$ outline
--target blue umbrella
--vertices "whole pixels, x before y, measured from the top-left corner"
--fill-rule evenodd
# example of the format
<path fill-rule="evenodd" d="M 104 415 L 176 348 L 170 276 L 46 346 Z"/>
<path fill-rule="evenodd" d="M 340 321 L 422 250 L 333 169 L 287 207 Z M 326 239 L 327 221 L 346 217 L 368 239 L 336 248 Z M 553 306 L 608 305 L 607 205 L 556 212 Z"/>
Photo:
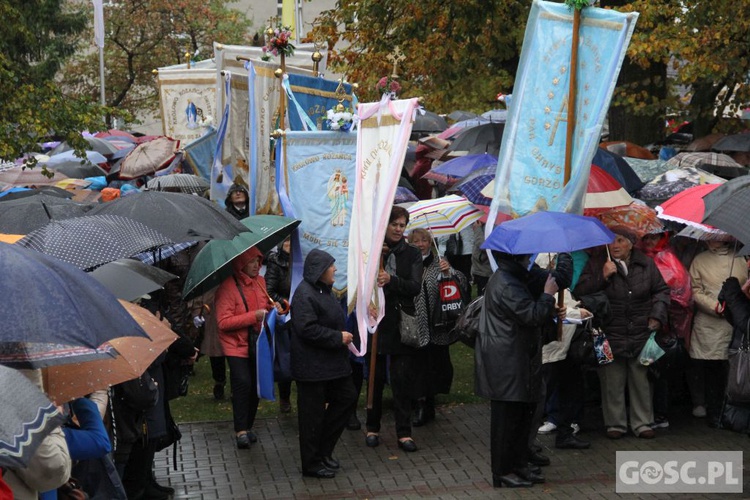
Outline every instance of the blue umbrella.
<path fill-rule="evenodd" d="M 483 152 L 482 154 L 468 155 L 452 159 L 431 170 L 431 172 L 439 174 L 447 175 L 458 178 L 463 178 L 479 170 L 489 167 L 497 168 L 498 158 L 492 155 Z"/>
<path fill-rule="evenodd" d="M 497 226 L 480 248 L 500 251 L 511 254 L 531 254 L 551 252 L 569 252 L 611 243 L 615 236 L 607 227 L 595 218 L 561 212 L 553 212 L 543 211 L 505 222 Z"/>
<path fill-rule="evenodd" d="M 412 191 L 405 187 L 399 186 L 396 190 L 394 201 L 395 204 L 402 203 L 419 201 L 419 199 Z"/>
<path fill-rule="evenodd" d="M 126 336 L 147 337 L 145 332 L 107 289 L 91 276 L 69 264 L 44 254 L 15 245 L 0 243 L 0 266 L 3 270 L 3 277 L 0 281 L 0 294 L 3 298 L 3 306 L 0 315 L 0 364 L 17 368 L 35 368 L 116 356 L 116 351 L 110 346 L 104 344 L 113 339 Z"/>
<path fill-rule="evenodd" d="M 629 164 L 624 158 L 603 148 L 596 148 L 596 152 L 592 160 L 592 164 L 598 166 L 604 170 L 617 180 L 625 189 L 631 195 L 643 187 L 644 183 Z"/>

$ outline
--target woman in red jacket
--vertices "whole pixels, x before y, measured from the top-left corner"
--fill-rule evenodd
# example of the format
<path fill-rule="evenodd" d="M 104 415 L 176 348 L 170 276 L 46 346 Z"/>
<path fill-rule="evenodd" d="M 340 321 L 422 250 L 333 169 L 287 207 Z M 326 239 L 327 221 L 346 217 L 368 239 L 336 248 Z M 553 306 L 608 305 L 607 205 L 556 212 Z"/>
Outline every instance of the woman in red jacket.
<path fill-rule="evenodd" d="M 223 281 L 216 292 L 215 307 L 220 342 L 229 367 L 232 396 L 233 417 L 237 448 L 246 449 L 258 439 L 252 430 L 258 406 L 255 343 L 265 315 L 274 305 L 266 292 L 265 280 L 259 274 L 263 254 L 254 247 L 232 260 L 233 275 Z"/>

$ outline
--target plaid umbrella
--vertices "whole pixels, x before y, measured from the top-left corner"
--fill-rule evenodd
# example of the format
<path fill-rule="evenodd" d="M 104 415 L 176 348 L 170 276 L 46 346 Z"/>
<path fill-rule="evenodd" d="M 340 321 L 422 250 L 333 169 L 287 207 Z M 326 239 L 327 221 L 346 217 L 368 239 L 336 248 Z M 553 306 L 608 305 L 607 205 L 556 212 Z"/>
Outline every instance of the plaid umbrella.
<path fill-rule="evenodd" d="M 741 167 L 741 165 L 735 161 L 729 156 L 725 154 L 710 152 L 687 152 L 685 153 L 680 153 L 671 158 L 667 162 L 668 164 L 677 167 L 699 167 L 705 164 L 722 167 Z"/>
<path fill-rule="evenodd" d="M 476 172 L 451 188 L 463 194 L 467 199 L 473 203 L 481 205 L 491 205 L 491 197 L 487 196 L 488 191 L 487 187 L 490 185 L 494 186 L 494 180 L 496 171 L 496 167 L 489 167 L 484 170 Z"/>
<path fill-rule="evenodd" d="M 210 188 L 210 183 L 205 179 L 196 175 L 179 173 L 160 176 L 155 177 L 147 182 L 146 186 L 149 190 L 160 191 L 165 191 L 180 192 L 190 194 L 202 194 Z"/>
<path fill-rule="evenodd" d="M 56 405 L 33 383 L 17 370 L 0 365 L 0 421 L 4 423 L 0 428 L 0 466 L 7 468 L 25 468 L 41 443 L 48 434 L 64 422 L 65 418 L 57 409 Z"/>
<path fill-rule="evenodd" d="M 30 233 L 16 244 L 57 258 L 84 270 L 123 258 L 129 257 L 146 250 L 173 242 L 155 230 L 139 222 L 124 217 L 112 215 L 89 215 L 70 219 L 52 222 Z"/>
<path fill-rule="evenodd" d="M 121 179 L 132 179 L 147 175 L 152 175 L 156 172 L 169 166 L 174 158 L 180 144 L 180 140 L 175 140 L 168 137 L 159 137 L 149 141 L 141 143 L 129 153 L 121 162 L 119 175 Z"/>
<path fill-rule="evenodd" d="M 417 228 L 428 229 L 435 236 L 440 236 L 454 234 L 459 232 L 477 220 L 482 216 L 482 212 L 472 205 L 466 198 L 454 194 L 437 199 L 420 201 L 409 207 L 410 219 L 407 231 Z"/>

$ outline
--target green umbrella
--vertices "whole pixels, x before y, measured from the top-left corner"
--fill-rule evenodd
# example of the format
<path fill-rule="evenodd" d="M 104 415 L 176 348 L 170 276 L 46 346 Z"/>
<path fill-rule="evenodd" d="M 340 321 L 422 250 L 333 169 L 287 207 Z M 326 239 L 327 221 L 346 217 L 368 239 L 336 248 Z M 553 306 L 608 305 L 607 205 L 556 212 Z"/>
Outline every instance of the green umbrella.
<path fill-rule="evenodd" d="M 231 240 L 213 240 L 207 243 L 195 258 L 188 273 L 183 290 L 183 298 L 187 299 L 195 295 L 204 293 L 216 287 L 226 278 L 232 274 L 231 261 L 252 247 L 256 247 L 264 254 L 283 241 L 300 224 L 300 220 L 281 216 L 269 215 L 256 215 L 241 220 L 242 224 L 249 228 L 251 232 L 242 233 Z"/>

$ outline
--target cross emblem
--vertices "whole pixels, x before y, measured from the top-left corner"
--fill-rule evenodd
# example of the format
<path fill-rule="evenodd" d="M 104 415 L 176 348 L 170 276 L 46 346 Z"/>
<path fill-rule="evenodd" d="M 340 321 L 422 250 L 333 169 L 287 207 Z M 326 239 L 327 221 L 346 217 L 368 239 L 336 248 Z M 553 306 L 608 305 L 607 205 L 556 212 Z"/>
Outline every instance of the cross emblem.
<path fill-rule="evenodd" d="M 397 70 L 398 68 L 398 64 L 406 59 L 406 56 L 401 52 L 400 47 L 396 46 L 391 54 L 386 57 L 393 65 L 393 72 L 391 76 L 393 78 L 398 78 Z"/>

